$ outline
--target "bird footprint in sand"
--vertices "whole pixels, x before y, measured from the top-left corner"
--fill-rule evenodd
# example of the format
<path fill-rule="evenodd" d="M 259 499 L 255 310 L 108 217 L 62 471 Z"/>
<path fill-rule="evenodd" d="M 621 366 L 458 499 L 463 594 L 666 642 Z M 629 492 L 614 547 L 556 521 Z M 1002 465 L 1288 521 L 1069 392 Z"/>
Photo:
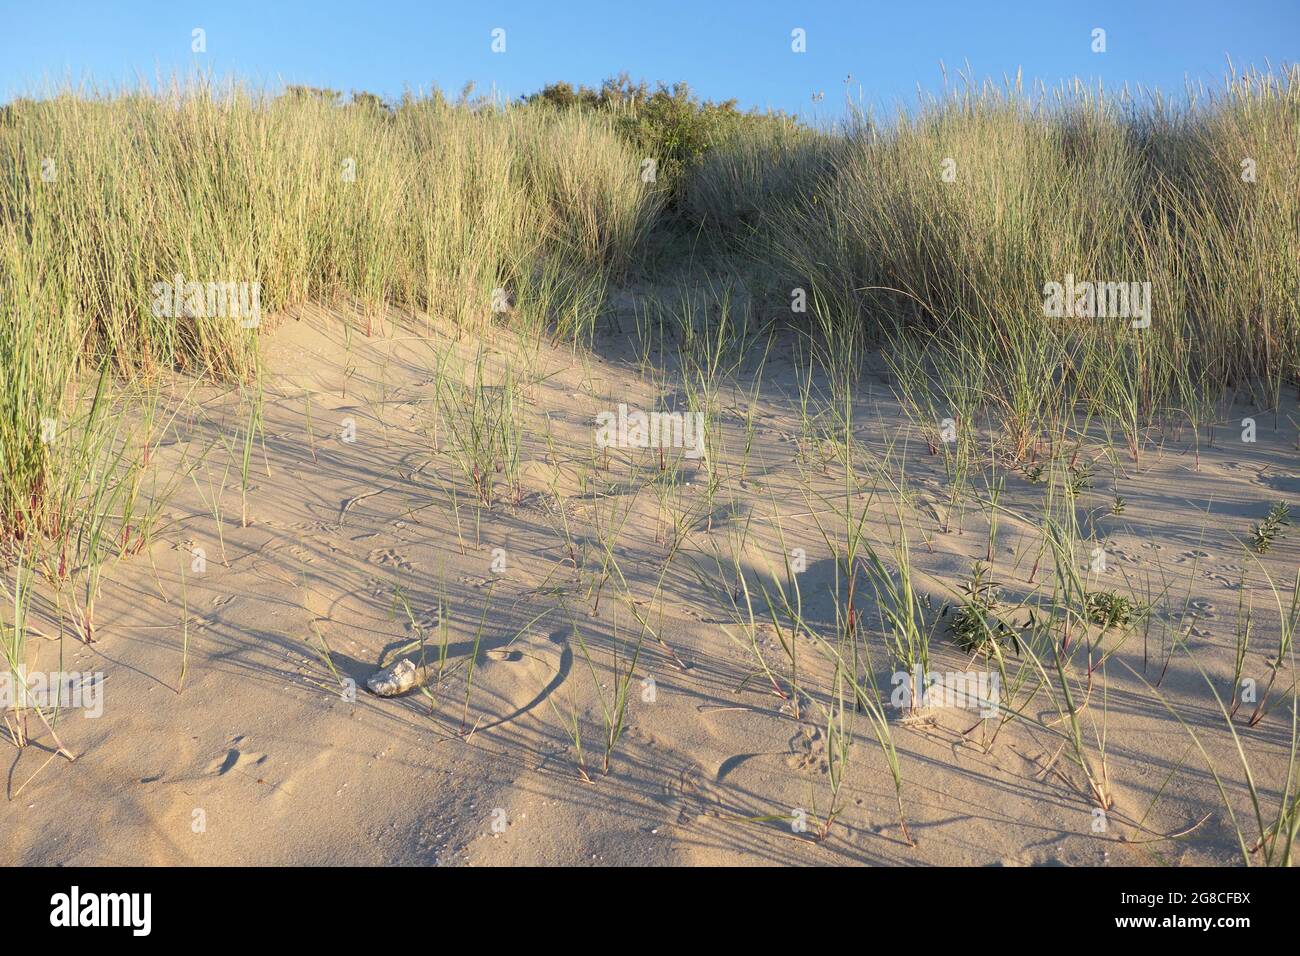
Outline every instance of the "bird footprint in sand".
<path fill-rule="evenodd" d="M 390 548 L 379 548 L 370 552 L 367 559 L 372 563 L 387 566 L 393 566 L 403 570 L 410 570 L 412 565 L 404 556 L 394 549 Z"/>
<path fill-rule="evenodd" d="M 1240 580 L 1224 574 L 1220 574 L 1209 571 L 1205 571 L 1201 574 L 1207 579 L 1215 582 L 1230 590 L 1241 590 L 1242 584 Z"/>
<path fill-rule="evenodd" d="M 406 628 L 409 632 L 418 633 L 428 633 L 434 631 L 439 625 L 441 621 L 441 615 L 438 608 L 434 608 L 416 615 L 413 621 L 408 618 Z"/>

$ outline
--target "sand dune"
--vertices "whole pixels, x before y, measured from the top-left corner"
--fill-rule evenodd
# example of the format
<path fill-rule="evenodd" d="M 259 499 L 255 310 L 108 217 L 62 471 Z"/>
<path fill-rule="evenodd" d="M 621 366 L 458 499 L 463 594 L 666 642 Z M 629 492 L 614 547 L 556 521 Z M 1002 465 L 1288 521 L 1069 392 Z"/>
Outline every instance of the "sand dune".
<path fill-rule="evenodd" d="M 905 841 L 887 762 L 866 724 L 828 746 L 827 718 L 809 703 L 797 714 L 762 675 L 755 653 L 779 669 L 781 637 L 768 622 L 748 634 L 728 603 L 725 555 L 761 578 L 797 546 L 807 554 L 800 587 L 810 627 L 835 626 L 837 565 L 819 528 L 842 532 L 843 471 L 802 459 L 796 365 L 788 346 L 774 348 L 760 383 L 747 365 L 720 395 L 718 486 L 707 502 L 708 471 L 689 460 L 672 480 L 659 474 L 653 450 L 613 449 L 607 460 L 592 444 L 596 414 L 619 404 L 652 409 L 663 388 L 640 370 L 627 337 L 607 332 L 590 355 L 488 331 L 489 374 L 528 366 L 519 488 L 480 508 L 436 421 L 436 367 L 449 355 L 472 364 L 477 341 L 419 319 L 389 314 L 372 336 L 343 335 L 349 316 L 304 309 L 267 336 L 263 447 L 254 449 L 246 527 L 241 527 L 238 452 L 228 444 L 244 414 L 236 394 L 205 384 L 191 395 L 160 452 L 159 471 L 194 469 L 167 503 L 167 519 L 149 549 L 112 567 L 97 609 L 96 643 L 64 642 L 70 654 L 58 663 L 57 621 L 46 613 L 32 666 L 103 673 L 104 715 L 62 714 L 56 732 L 76 761 L 55 757 L 51 734 L 31 723 L 32 746 L 9 753 L 0 823 L 0 857 L 8 864 L 988 864 L 1233 863 L 1237 840 L 1206 762 L 1155 693 L 1120 661 L 1160 687 L 1221 769 L 1233 809 L 1248 820 L 1249 798 L 1228 731 L 1199 673 L 1171 644 L 1180 632 L 1221 693 L 1231 693 L 1235 623 L 1243 579 L 1258 614 L 1245 672 L 1263 676 L 1278 639 L 1278 614 L 1262 572 L 1287 589 L 1296 563 L 1294 542 L 1253 560 L 1240 542 L 1272 501 L 1300 493 L 1296 428 L 1286 415 L 1261 419 L 1259 441 L 1243 457 L 1226 427 L 1195 453 L 1189 433 L 1153 435 L 1141 463 L 1103 461 L 1078 506 L 1085 520 L 1105 524 L 1108 587 L 1163 595 L 1157 610 L 1094 677 L 1082 721 L 1088 740 L 1105 739 L 1105 775 L 1115 801 L 1103 828 L 1063 747 L 1057 712 L 1042 694 L 997 734 L 968 709 L 935 707 L 918 719 L 889 718 L 903 776 L 903 809 L 915 847 Z M 853 418 L 862 447 L 905 472 L 913 500 L 903 503 L 865 472 L 856 500 L 873 540 L 888 541 L 904 517 L 918 586 L 941 606 L 986 552 L 987 514 L 974 505 L 950 519 L 943 461 L 912 431 L 879 368 L 863 380 Z M 1009 473 L 993 565 L 1006 591 L 1025 594 L 1042 543 L 1034 520 L 1042 487 Z M 1286 771 L 1290 723 L 1282 701 L 1253 729 L 1238 721 L 1259 786 L 1274 799 Z M 389 700 L 368 693 L 365 680 L 382 666 L 422 655 L 434 676 L 425 687 Z M 809 698 L 827 698 L 835 673 L 813 639 L 797 637 Z M 603 772 L 603 711 L 623 687 L 627 722 Z M 931 669 L 956 673 L 988 667 L 936 636 Z M 869 664 L 887 697 L 891 667 L 883 652 Z M 1122 639 L 1114 630 L 1091 634 L 1099 653 Z M 576 714 L 589 783 L 570 734 Z M 817 840 L 817 822 L 834 809 L 828 839 Z M 1127 501 L 1121 515 L 1107 513 L 1116 492 Z"/>

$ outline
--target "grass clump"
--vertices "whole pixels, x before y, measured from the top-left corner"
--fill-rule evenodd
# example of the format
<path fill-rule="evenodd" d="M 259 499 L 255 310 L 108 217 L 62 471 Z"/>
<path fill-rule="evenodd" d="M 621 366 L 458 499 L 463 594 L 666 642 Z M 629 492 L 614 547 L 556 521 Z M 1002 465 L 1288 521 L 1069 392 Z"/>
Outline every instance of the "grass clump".
<path fill-rule="evenodd" d="M 44 100 L 19 99 L 0 111 L 0 360 L 7 372 L 0 393 L 0 536 L 10 541 L 50 523 L 54 463 L 40 436 L 42 419 L 65 420 L 83 372 L 107 365 L 115 376 L 135 378 L 174 368 L 241 382 L 255 379 L 259 336 L 275 314 L 303 303 L 345 304 L 367 317 L 367 331 L 389 305 L 436 314 L 473 327 L 490 319 L 494 290 L 507 290 L 520 304 L 519 322 L 549 323 L 578 338 L 594 320 L 606 279 L 628 268 L 663 199 L 639 177 L 639 159 L 616 130 L 612 117 L 410 96 L 391 109 L 364 99 L 343 106 L 328 92 L 293 88 L 280 97 L 201 76 L 169 86 L 108 94 L 92 89 L 63 90 Z M 211 294 L 190 296 L 192 286 L 257 290 L 258 322 L 231 315 Z"/>
<path fill-rule="evenodd" d="M 1294 228 L 1295 196 L 1300 194 L 1300 67 L 1234 76 L 1217 90 L 1194 90 L 1182 104 L 1153 95 L 1107 94 L 1076 82 L 1052 91 L 969 82 L 888 122 L 864 112 L 823 140 L 796 131 L 759 134 L 710 155 L 698 175 L 701 194 L 725 195 L 718 178 L 740 191 L 751 187 L 754 166 L 797 185 L 777 189 L 757 211 L 746 248 L 771 266 L 771 298 L 789 303 L 795 288 L 845 334 L 892 343 L 912 336 L 924 343 L 925 363 L 910 373 L 944 381 L 980 373 L 987 382 L 980 402 L 1019 462 L 1065 413 L 1091 415 L 1119 431 L 1135 457 L 1141 452 L 1143 432 L 1176 408 L 1196 425 L 1227 387 L 1272 407 L 1300 367 L 1300 238 Z M 1072 280 L 1149 285 L 1148 317 L 1048 315 L 1048 283 L 1061 283 Z"/>

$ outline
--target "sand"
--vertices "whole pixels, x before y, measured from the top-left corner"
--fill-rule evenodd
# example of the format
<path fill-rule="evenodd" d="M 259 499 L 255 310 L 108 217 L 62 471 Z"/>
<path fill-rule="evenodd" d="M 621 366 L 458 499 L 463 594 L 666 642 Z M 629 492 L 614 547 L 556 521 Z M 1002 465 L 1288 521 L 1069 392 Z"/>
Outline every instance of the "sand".
<path fill-rule="evenodd" d="M 265 448 L 254 451 L 246 527 L 241 526 L 237 439 L 245 419 L 236 390 L 177 383 L 173 402 L 191 401 L 158 452 L 159 473 L 195 469 L 175 490 L 151 547 L 107 569 L 93 645 L 64 637 L 46 608 L 31 667 L 103 674 L 103 716 L 64 712 L 56 732 L 75 761 L 55 756 L 52 736 L 32 720 L 26 749 L 3 742 L 6 799 L 0 803 L 0 862 L 9 865 L 403 864 L 408 865 L 680 865 L 769 864 L 985 865 L 1228 864 L 1239 862 L 1234 830 L 1204 759 L 1152 690 L 1113 661 L 1083 717 L 1087 734 L 1105 731 L 1107 780 L 1116 802 L 1103 830 L 1054 730 L 1013 721 L 985 748 L 971 711 L 937 707 L 920 720 L 890 719 L 903 776 L 904 811 L 915 846 L 904 840 L 887 763 L 864 722 L 853 739 L 829 835 L 817 840 L 836 769 L 824 720 L 792 709 L 763 679 L 727 605 L 707 583 L 743 525 L 745 563 L 758 570 L 802 546 L 808 567 L 800 577 L 809 621 L 833 622 L 834 561 L 811 512 L 833 528 L 837 519 L 817 495 L 843 497 L 842 468 L 802 466 L 793 340 L 778 339 L 758 387 L 749 467 L 739 475 L 748 400 L 738 388 L 723 389 L 721 427 L 732 461 L 713 509 L 698 512 L 672 561 L 658 493 L 629 462 L 651 462 L 652 452 L 615 450 L 606 469 L 593 445 L 595 416 L 622 403 L 650 409 L 661 387 L 639 371 L 630 334 L 603 333 L 590 354 L 494 330 L 486 340 L 492 360 L 535 346 L 537 383 L 527 390 L 521 494 L 480 512 L 441 435 L 430 434 L 438 355 L 472 356 L 478 340 L 416 318 L 386 315 L 368 336 L 346 316 L 312 308 L 284 317 L 266 335 Z M 1278 613 L 1264 571 L 1289 595 L 1300 531 L 1255 560 L 1241 542 L 1275 499 L 1300 500 L 1295 406 L 1258 417 L 1257 442 L 1240 443 L 1237 408 L 1213 434 L 1154 434 L 1139 464 L 1118 453 L 1123 514 L 1105 517 L 1110 586 L 1161 590 L 1196 619 L 1162 610 L 1146 641 L 1134 634 L 1117 655 L 1155 683 L 1178 627 L 1221 693 L 1230 693 L 1235 621 L 1243 576 L 1258 618 L 1245 670 L 1263 678 L 1279 637 Z M 854 423 L 864 446 L 904 463 L 918 498 L 906 518 L 917 580 L 938 602 L 949 601 L 987 547 L 987 524 L 976 506 L 944 532 L 944 468 L 906 423 L 877 362 L 860 389 Z M 1219 768 L 1237 819 L 1254 838 L 1248 792 L 1222 717 L 1190 659 L 1175 653 L 1159 683 Z M 1270 807 L 1284 778 L 1291 730 L 1286 669 L 1271 712 L 1256 728 L 1235 722 Z M 391 699 L 368 694 L 366 679 L 421 633 L 435 658 L 447 641 L 446 679 Z M 1036 528 L 1008 514 L 999 529 L 994 575 L 1010 587 L 1026 580 L 1039 548 Z M 629 684 L 626 726 L 603 773 L 601 699 L 612 701 L 642 625 L 652 626 Z M 603 568 L 596 526 L 618 528 L 614 550 L 626 582 L 607 580 L 595 609 L 589 590 Z M 1113 466 L 1103 462 L 1080 510 L 1104 515 L 1116 492 Z M 939 636 L 932 668 L 957 672 L 984 666 Z M 1008 473 L 1004 501 L 1031 514 L 1042 487 Z M 674 501 L 703 501 L 703 465 L 686 461 Z M 873 500 L 867 528 L 882 541 L 897 524 L 895 506 Z M 806 637 L 800 649 L 813 686 L 829 673 Z M 576 710 L 590 782 L 584 780 L 566 726 Z M 770 624 L 757 634 L 769 662 L 780 661 Z M 574 571 L 562 527 L 570 521 L 581 572 Z M 1057 715 L 1041 698 L 1028 711 L 1047 724 Z M 890 666 L 874 666 L 886 694 Z"/>

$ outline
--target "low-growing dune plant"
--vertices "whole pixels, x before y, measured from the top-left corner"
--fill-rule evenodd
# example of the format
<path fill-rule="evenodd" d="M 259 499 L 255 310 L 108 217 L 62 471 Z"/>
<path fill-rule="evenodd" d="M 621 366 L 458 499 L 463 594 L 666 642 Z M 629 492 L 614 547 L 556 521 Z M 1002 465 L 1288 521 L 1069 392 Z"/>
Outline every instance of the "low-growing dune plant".
<path fill-rule="evenodd" d="M 1131 598 L 1112 591 L 1090 591 L 1085 598 L 1085 607 L 1088 620 L 1104 630 L 1114 627 L 1128 628 L 1138 616 L 1139 609 Z"/>
<path fill-rule="evenodd" d="M 1285 529 L 1290 523 L 1290 509 L 1288 504 L 1284 502 L 1277 502 L 1271 508 L 1263 520 L 1254 526 L 1251 531 L 1251 545 L 1258 555 L 1267 553 L 1275 542 L 1281 537 Z"/>
<path fill-rule="evenodd" d="M 991 653 L 993 644 L 1006 645 L 1019 654 L 1019 639 L 1015 628 L 1006 617 L 999 597 L 1000 585 L 989 579 L 987 565 L 976 561 L 969 580 L 957 586 L 965 599 L 954 608 L 945 608 L 952 611 L 949 627 L 954 640 L 962 650 L 971 653 Z"/>

